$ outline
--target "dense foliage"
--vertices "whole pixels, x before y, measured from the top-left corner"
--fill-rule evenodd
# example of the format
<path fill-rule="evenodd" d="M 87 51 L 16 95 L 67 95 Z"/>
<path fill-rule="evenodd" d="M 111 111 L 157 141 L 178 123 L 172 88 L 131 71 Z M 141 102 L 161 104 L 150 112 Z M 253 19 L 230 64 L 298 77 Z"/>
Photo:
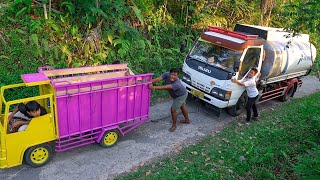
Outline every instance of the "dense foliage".
<path fill-rule="evenodd" d="M 243 23 L 279 27 L 289 27 L 297 32 L 312 33 L 311 38 L 314 44 L 319 47 L 319 38 L 316 34 L 319 30 L 319 13 L 309 13 L 314 10 L 319 11 L 316 7 L 318 0 L 312 0 L 302 3 L 298 0 L 287 2 L 283 0 L 200 0 L 196 1 L 184 0 L 119 0 L 115 1 L 97 0 L 44 0 L 40 1 L 30 0 L 3 0 L 0 4 L 0 59 L 0 84 L 10 84 L 20 82 L 20 74 L 36 72 L 38 66 L 49 65 L 56 67 L 72 67 L 105 64 L 118 60 L 122 62 L 127 62 L 135 73 L 154 72 L 156 76 L 173 67 L 181 67 L 185 53 L 179 52 L 181 42 L 187 42 L 187 47 L 191 47 L 192 43 L 202 29 L 210 25 L 232 29 L 236 23 Z"/>

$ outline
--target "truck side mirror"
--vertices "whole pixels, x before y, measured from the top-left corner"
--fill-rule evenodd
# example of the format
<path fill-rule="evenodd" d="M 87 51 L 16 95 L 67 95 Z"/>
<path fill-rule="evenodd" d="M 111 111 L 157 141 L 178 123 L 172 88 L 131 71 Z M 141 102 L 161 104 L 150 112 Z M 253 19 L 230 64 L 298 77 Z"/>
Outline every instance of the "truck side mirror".
<path fill-rule="evenodd" d="M 180 48 L 180 53 L 183 53 L 185 50 L 187 43 L 185 39 L 182 43 L 181 41 Z"/>
<path fill-rule="evenodd" d="M 239 70 L 240 64 L 240 60 L 236 60 L 234 63 L 233 68 L 234 72 L 238 72 Z"/>

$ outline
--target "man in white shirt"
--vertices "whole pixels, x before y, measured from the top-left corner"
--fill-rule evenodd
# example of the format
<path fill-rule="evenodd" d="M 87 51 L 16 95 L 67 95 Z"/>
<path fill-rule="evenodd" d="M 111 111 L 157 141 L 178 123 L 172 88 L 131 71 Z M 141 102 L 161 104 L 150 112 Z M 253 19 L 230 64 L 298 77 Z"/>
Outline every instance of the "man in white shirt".
<path fill-rule="evenodd" d="M 259 93 L 257 88 L 256 85 L 256 81 L 259 76 L 260 75 L 256 76 L 256 75 L 258 72 L 259 71 L 255 68 L 251 68 L 251 69 L 247 77 L 247 78 L 242 81 L 239 81 L 235 79 L 232 79 L 232 82 L 236 83 L 242 86 L 245 86 L 247 93 L 248 97 L 248 101 L 246 106 L 247 116 L 246 121 L 249 122 L 250 122 L 251 118 L 251 108 L 253 111 L 253 119 L 257 120 L 258 118 L 258 113 L 255 102 L 258 97 Z"/>

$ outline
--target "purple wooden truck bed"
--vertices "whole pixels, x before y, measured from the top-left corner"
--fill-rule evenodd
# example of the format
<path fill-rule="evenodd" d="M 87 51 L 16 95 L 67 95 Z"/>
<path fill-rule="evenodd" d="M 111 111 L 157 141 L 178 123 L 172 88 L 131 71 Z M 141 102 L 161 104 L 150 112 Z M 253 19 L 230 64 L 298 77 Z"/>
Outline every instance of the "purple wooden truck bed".
<path fill-rule="evenodd" d="M 43 73 L 51 81 L 50 85 L 55 93 L 54 104 L 56 113 L 58 140 L 56 141 L 55 150 L 59 152 L 96 142 L 100 142 L 105 141 L 106 145 L 113 145 L 117 139 L 119 134 L 124 135 L 147 121 L 149 116 L 150 96 L 150 90 L 147 85 L 151 83 L 152 78 L 152 74 L 146 74 L 134 75 L 129 69 L 126 64 L 118 64 L 116 65 L 107 65 L 91 67 L 87 67 L 63 69 L 48 69 L 48 67 L 39 68 L 39 73 Z M 113 132 L 109 138 L 105 136 L 109 131 Z M 43 91 L 51 89 L 49 88 L 43 88 Z"/>

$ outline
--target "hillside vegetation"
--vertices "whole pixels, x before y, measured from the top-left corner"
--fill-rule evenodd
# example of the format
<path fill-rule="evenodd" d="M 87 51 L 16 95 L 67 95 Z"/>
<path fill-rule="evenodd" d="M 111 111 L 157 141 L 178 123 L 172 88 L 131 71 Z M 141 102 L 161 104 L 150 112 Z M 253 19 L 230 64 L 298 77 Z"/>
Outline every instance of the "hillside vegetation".
<path fill-rule="evenodd" d="M 37 72 L 39 66 L 49 65 L 58 68 L 67 67 L 90 66 L 102 64 L 108 64 L 116 60 L 128 63 L 132 70 L 136 73 L 153 72 L 157 76 L 173 67 L 182 67 L 183 60 L 186 52 L 180 53 L 180 44 L 186 41 L 186 47 L 190 48 L 194 40 L 204 28 L 210 25 L 232 29 L 236 23 L 243 23 L 276 27 L 289 27 L 297 32 L 310 33 L 312 42 L 319 48 L 319 36 L 315 33 L 319 32 L 319 8 L 317 8 L 317 0 L 302 2 L 296 0 L 288 2 L 283 0 L 200 0 L 196 1 L 180 0 L 118 0 L 114 1 L 104 0 L 85 0 L 81 1 L 73 0 L 13 0 L 1 0 L 0 5 L 0 86 L 15 83 L 21 82 L 20 74 Z M 27 93 L 21 90 L 20 94 Z M 315 68 L 319 68 L 319 62 Z"/>

